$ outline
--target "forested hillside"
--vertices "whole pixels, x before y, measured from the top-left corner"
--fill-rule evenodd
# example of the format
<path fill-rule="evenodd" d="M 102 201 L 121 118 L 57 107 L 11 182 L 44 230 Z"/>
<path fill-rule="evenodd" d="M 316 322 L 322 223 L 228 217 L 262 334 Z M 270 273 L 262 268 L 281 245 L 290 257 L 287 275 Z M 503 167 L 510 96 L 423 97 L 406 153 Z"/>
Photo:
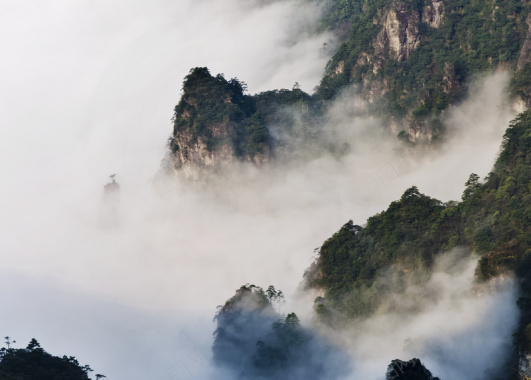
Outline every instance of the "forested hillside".
<path fill-rule="evenodd" d="M 467 84 L 478 74 L 491 71 L 506 70 L 516 74 L 511 85 L 511 94 L 521 97 L 529 105 L 530 56 L 528 47 L 523 48 L 529 26 L 526 21 L 530 8 L 529 3 L 518 0 L 501 1 L 445 0 L 438 1 L 428 0 L 339 0 L 331 2 L 321 28 L 336 31 L 343 42 L 327 66 L 325 74 L 317 92 L 321 99 L 333 99 L 347 84 L 356 86 L 361 96 L 370 102 L 375 110 L 387 110 L 388 116 L 406 128 L 411 141 L 425 136 L 431 139 L 442 137 L 444 133 L 440 120 L 440 113 L 467 96 Z"/>
<path fill-rule="evenodd" d="M 29 343 L 26 348 L 17 348 L 11 347 L 15 342 L 6 336 L 6 342 L 7 348 L 0 349 L 0 379 L 7 380 L 90 380 L 89 374 L 93 371 L 88 365 L 81 366 L 76 358 L 71 356 L 67 356 L 59 357 L 51 355 L 42 348 L 36 339 L 32 339 Z M 95 374 L 95 380 L 107 377 L 100 374 Z"/>
<path fill-rule="evenodd" d="M 318 259 L 305 274 L 307 286 L 324 290 L 325 296 L 316 299 L 316 312 L 326 324 L 335 316 L 343 321 L 370 315 L 381 305 L 382 300 L 390 294 L 404 292 L 406 272 L 414 273 L 413 280 L 420 283 L 430 276 L 434 259 L 455 248 L 465 249 L 481 256 L 476 271 L 477 281 L 485 281 L 496 276 L 511 273 L 517 275 L 522 293 L 519 303 L 523 313 L 517 340 L 519 350 L 526 353 L 531 347 L 531 276 L 531 156 L 531 111 L 526 111 L 514 120 L 505 133 L 500 154 L 492 171 L 483 181 L 473 173 L 466 183 L 461 201 L 444 203 L 420 193 L 416 187 L 406 190 L 401 199 L 392 203 L 388 209 L 370 218 L 363 227 L 350 221 L 322 245 Z M 390 268 L 394 268 L 392 282 L 380 282 L 377 278 Z"/>
<path fill-rule="evenodd" d="M 290 313 L 284 317 L 278 312 L 283 300 L 282 292 L 270 286 L 265 291 L 260 287 L 247 284 L 239 288 L 233 297 L 220 307 L 216 316 L 217 326 L 213 347 L 214 359 L 218 365 L 232 372 L 235 379 L 271 379 L 288 378 L 294 380 L 329 380 L 340 378 L 347 373 L 349 366 L 347 356 L 327 341 L 327 339 L 300 325 L 300 321 L 295 313 Z"/>
<path fill-rule="evenodd" d="M 182 97 L 175 108 L 173 133 L 169 142 L 173 167 L 186 173 L 188 177 L 199 178 L 207 167 L 217 169 L 236 161 L 252 162 L 260 166 L 280 157 L 290 159 L 303 156 L 307 151 L 343 154 L 342 144 L 323 137 L 327 129 L 328 111 L 334 100 L 349 87 L 348 97 L 356 96 L 367 102 L 367 113 L 377 115 L 402 141 L 431 143 L 444 142 L 446 110 L 469 96 L 469 86 L 478 76 L 504 70 L 513 74 L 509 89 L 514 107 L 520 110 L 531 105 L 531 36 L 528 32 L 530 4 L 519 0 L 500 1 L 444 0 L 334 0 L 328 2 L 317 30 L 333 32 L 341 44 L 326 66 L 320 83 L 313 94 L 304 93 L 297 84 L 291 89 L 272 90 L 253 95 L 245 94 L 246 84 L 236 78 L 228 80 L 220 74 L 214 76 L 205 68 L 194 68 L 184 80 Z"/>

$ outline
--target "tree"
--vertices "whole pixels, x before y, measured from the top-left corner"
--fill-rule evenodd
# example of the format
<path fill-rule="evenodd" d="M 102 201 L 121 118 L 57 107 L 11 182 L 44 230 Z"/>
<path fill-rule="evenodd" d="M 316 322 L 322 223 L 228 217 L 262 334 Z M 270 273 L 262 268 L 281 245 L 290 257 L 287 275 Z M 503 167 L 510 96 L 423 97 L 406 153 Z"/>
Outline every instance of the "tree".
<path fill-rule="evenodd" d="M 17 342 L 15 340 L 11 341 L 11 338 L 8 336 L 6 336 L 5 339 L 6 340 L 5 343 L 6 344 L 8 349 L 10 349 L 12 344 Z"/>
<path fill-rule="evenodd" d="M 285 300 L 283 292 L 280 289 L 277 293 L 276 298 L 277 299 L 275 299 L 278 305 L 278 313 L 281 314 L 281 305 L 285 303 Z"/>
<path fill-rule="evenodd" d="M 37 349 L 41 349 L 41 347 L 37 340 L 34 338 L 33 337 L 26 348 L 28 350 L 32 351 Z"/>
<path fill-rule="evenodd" d="M 289 313 L 286 318 L 285 323 L 288 326 L 292 327 L 296 327 L 300 325 L 300 321 L 298 317 L 295 313 Z"/>
<path fill-rule="evenodd" d="M 477 190 L 482 186 L 479 182 L 479 178 L 480 178 L 477 174 L 473 173 L 469 176 L 469 178 L 465 184 L 466 187 L 464 191 L 462 196 L 462 200 L 466 200 L 472 198 L 472 197 L 476 191 Z"/>
<path fill-rule="evenodd" d="M 57 357 L 50 354 L 43 349 L 36 339 L 32 338 L 25 349 L 15 349 L 10 346 L 15 342 L 9 337 L 5 337 L 8 349 L 3 348 L 0 363 L 0 379 L 49 380 L 90 380 L 88 373 L 93 370 L 87 365 L 81 366 L 76 358 L 72 356 Z M 106 376 L 98 374 L 95 379 L 100 379 Z"/>
<path fill-rule="evenodd" d="M 277 292 L 274 286 L 272 285 L 270 285 L 266 291 L 266 294 L 268 298 L 271 303 L 275 300 L 277 296 Z"/>
<path fill-rule="evenodd" d="M 397 359 L 393 360 L 388 367 L 386 376 L 386 380 L 441 380 L 438 378 L 432 376 L 431 372 L 424 367 L 419 359 L 415 358 L 407 362 Z"/>
<path fill-rule="evenodd" d="M 417 187 L 418 186 L 412 186 L 405 191 L 401 198 L 402 201 L 414 197 L 420 197 L 420 193 Z"/>

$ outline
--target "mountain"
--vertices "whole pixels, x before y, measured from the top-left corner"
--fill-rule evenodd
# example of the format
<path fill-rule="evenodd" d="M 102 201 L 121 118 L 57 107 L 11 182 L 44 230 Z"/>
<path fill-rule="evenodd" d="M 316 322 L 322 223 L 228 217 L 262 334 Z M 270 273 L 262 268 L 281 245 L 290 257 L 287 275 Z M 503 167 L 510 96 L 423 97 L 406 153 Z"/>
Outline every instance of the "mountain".
<path fill-rule="evenodd" d="M 288 378 L 294 380 L 330 380 L 339 378 L 347 373 L 349 366 L 347 357 L 339 349 L 328 343 L 326 338 L 302 327 L 296 313 L 289 313 L 285 318 L 275 311 L 275 304 L 280 305 L 283 299 L 282 293 L 271 286 L 265 291 L 259 287 L 247 284 L 243 286 L 222 306 L 216 316 L 217 328 L 214 334 L 213 352 L 215 363 L 233 373 L 231 378 L 244 379 L 271 379 Z"/>
<path fill-rule="evenodd" d="M 208 172 L 215 172 L 238 162 L 250 162 L 260 167 L 277 160 L 287 161 L 314 157 L 322 152 L 330 152 L 338 154 L 345 151 L 346 147 L 329 137 L 323 127 L 326 121 L 323 111 L 323 101 L 315 96 L 311 96 L 300 89 L 297 84 L 290 90 L 284 89 L 267 91 L 253 95 L 245 95 L 246 83 L 235 78 L 227 80 L 220 73 L 213 77 L 208 68 L 193 68 L 183 81 L 183 95 L 174 110 L 174 130 L 168 142 L 170 150 L 170 167 L 188 178 L 197 179 L 202 178 Z"/>
<path fill-rule="evenodd" d="M 207 68 L 194 68 L 184 80 L 182 97 L 175 109 L 173 133 L 169 140 L 171 168 L 195 180 L 212 171 L 220 171 L 239 162 L 249 162 L 262 167 L 277 161 L 304 159 L 326 152 L 341 156 L 350 148 L 325 134 L 330 111 L 337 100 L 356 96 L 366 101 L 368 114 L 380 116 L 403 142 L 434 144 L 445 140 L 445 120 L 448 110 L 468 97 L 468 86 L 477 75 L 505 70 L 513 74 L 509 89 L 513 103 L 524 109 L 531 105 L 531 3 L 517 0 L 502 1 L 448 0 L 335 0 L 329 2 L 319 28 L 334 32 L 341 43 L 326 68 L 323 78 L 313 94 L 304 93 L 296 84 L 292 89 L 273 90 L 253 95 L 245 94 L 246 84 L 236 78 L 228 80 L 221 74 L 213 76 Z M 479 256 L 475 277 L 477 283 L 504 276 L 514 276 L 519 289 L 521 317 L 514 335 L 515 353 L 511 365 L 531 362 L 531 137 L 531 111 L 524 111 L 510 125 L 505 133 L 498 159 L 489 175 L 482 180 L 472 173 L 465 185 L 461 201 L 444 202 L 421 193 L 416 186 L 409 187 L 401 197 L 380 213 L 359 224 L 349 221 L 321 245 L 317 259 L 303 275 L 306 288 L 321 292 L 314 305 L 318 322 L 325 326 L 349 326 L 354 320 L 371 316 L 389 299 L 404 292 L 408 283 L 422 285 L 432 276 L 437 259 L 449 252 Z M 309 367 L 302 357 L 326 346 L 325 352 L 332 350 L 310 331 L 302 329 L 293 313 L 282 319 L 275 313 L 272 300 L 260 287 L 244 286 L 219 310 L 213 350 L 215 361 L 241 378 L 274 378 L 298 368 L 305 368 L 304 378 L 327 378 L 321 367 Z M 434 378 L 416 358 L 409 362 L 393 361 L 412 370 L 411 378 Z M 411 305 L 391 305 L 403 309 Z"/>
<path fill-rule="evenodd" d="M 174 111 L 174 129 L 169 141 L 170 153 L 170 167 L 190 178 L 200 179 L 205 171 L 217 171 L 235 162 L 251 162 L 261 167 L 276 160 L 302 159 L 324 152 L 340 155 L 348 151 L 348 147 L 328 136 L 326 125 L 330 108 L 338 98 L 355 96 L 365 101 L 368 114 L 378 116 L 398 138 L 406 142 L 434 144 L 445 140 L 445 119 L 448 109 L 468 97 L 468 86 L 477 76 L 486 72 L 507 71 L 513 74 L 509 89 L 514 107 L 522 110 L 531 105 L 531 28 L 530 3 L 517 0 L 501 1 L 443 0 L 333 0 L 328 2 L 317 30 L 333 32 L 341 44 L 328 63 L 321 81 L 313 94 L 307 94 L 296 85 L 291 89 L 272 90 L 253 95 L 245 94 L 246 84 L 236 78 L 228 80 L 220 74 L 213 76 L 207 68 L 193 68 L 184 80 L 182 96 Z"/>
<path fill-rule="evenodd" d="M 169 143 L 172 154 L 172 166 L 176 169 L 184 170 L 189 177 L 198 178 L 205 168 L 217 168 L 231 163 L 238 159 L 252 161 L 258 165 L 265 163 L 270 159 L 271 138 L 270 134 L 256 110 L 256 103 L 252 96 L 244 95 L 244 84 L 236 79 L 226 80 L 222 75 L 212 76 L 207 68 L 196 68 L 191 70 L 189 74 L 184 81 L 182 98 L 175 108 L 174 119 L 174 131 Z"/>
<path fill-rule="evenodd" d="M 357 317 L 365 317 L 374 313 L 386 298 L 403 291 L 408 273 L 419 285 L 430 276 L 436 258 L 455 248 L 463 249 L 481 255 L 476 270 L 476 278 L 478 282 L 486 281 L 496 276 L 513 275 L 517 278 L 521 295 L 518 304 L 522 312 L 521 320 L 515 335 L 515 344 L 521 359 L 529 360 L 531 349 L 531 216 L 531 111 L 526 111 L 517 117 L 506 130 L 499 156 L 493 169 L 483 181 L 473 173 L 466 183 L 461 202 L 444 203 L 424 195 L 415 187 L 406 190 L 401 199 L 394 202 L 384 211 L 368 219 L 363 227 L 350 221 L 324 243 L 319 251 L 319 257 L 305 273 L 306 286 L 323 291 L 323 296 L 316 299 L 315 310 L 325 324 L 333 320 L 345 322 Z M 378 278 L 390 268 L 394 269 L 391 282 L 381 282 Z"/>
<path fill-rule="evenodd" d="M 61 357 L 54 356 L 45 351 L 35 339 L 32 339 L 25 349 L 18 349 L 9 347 L 13 343 L 6 337 L 8 348 L 2 348 L 0 351 L 0 379 L 11 380 L 19 379 L 30 380 L 90 380 L 89 372 L 94 371 L 87 365 L 81 366 L 75 357 L 69 357 L 65 356 Z M 106 376 L 98 374 L 94 376 L 97 379 L 105 378 Z"/>
<path fill-rule="evenodd" d="M 467 84 L 479 73 L 502 70 L 515 73 L 510 90 L 515 100 L 530 105 L 531 37 L 529 12 L 531 8 L 529 2 L 516 0 L 500 1 L 444 0 L 374 0 L 370 1 L 338 0 L 331 2 L 322 25 L 322 29 L 335 30 L 342 42 L 338 50 L 328 64 L 317 93 L 324 100 L 333 99 L 347 86 L 354 86 L 362 98 L 368 101 L 373 111 L 387 110 L 387 118 L 399 128 L 404 128 L 405 136 L 411 141 L 423 140 L 435 141 L 444 137 L 444 128 L 441 122 L 448 107 L 457 103 L 467 95 Z"/>
<path fill-rule="evenodd" d="M 386 376 L 386 380 L 441 380 L 437 377 L 433 377 L 430 371 L 424 367 L 419 359 L 415 358 L 407 362 L 402 361 L 397 359 L 392 361 L 388 368 Z"/>

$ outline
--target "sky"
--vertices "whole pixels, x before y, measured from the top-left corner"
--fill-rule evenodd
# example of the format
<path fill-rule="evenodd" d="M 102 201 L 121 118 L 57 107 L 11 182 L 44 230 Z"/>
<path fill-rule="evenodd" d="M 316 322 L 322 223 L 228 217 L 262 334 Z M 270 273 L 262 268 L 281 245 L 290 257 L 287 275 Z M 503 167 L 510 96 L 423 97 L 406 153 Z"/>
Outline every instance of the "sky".
<path fill-rule="evenodd" d="M 334 35 L 312 33 L 321 8 L 296 1 L 182 0 L 129 1 L 21 1 L 5 0 L 0 3 L 0 105 L 0 171 L 3 175 L 0 197 L 2 212 L 0 219 L 0 293 L 4 304 L 0 311 L 3 336 L 12 336 L 21 348 L 34 337 L 53 355 L 72 355 L 110 378 L 149 379 L 162 378 L 191 359 L 209 360 L 215 310 L 243 284 L 274 285 L 287 294 L 286 310 L 297 310 L 305 323 L 310 323 L 311 298 L 297 296 L 297 288 L 318 247 L 350 218 L 360 225 L 373 213 L 382 211 L 407 188 L 416 184 L 422 192 L 445 201 L 459 199 L 470 172 L 484 177 L 493 165 L 505 127 L 514 115 L 502 93 L 510 78 L 504 73 L 479 78 L 470 91 L 470 99 L 448 113 L 449 143 L 439 151 L 424 155 L 404 156 L 396 153 L 397 143 L 377 116 L 368 116 L 358 110 L 360 102 L 347 92 L 332 105 L 329 127 L 352 146 L 352 153 L 340 160 L 326 155 L 297 165 L 258 170 L 252 167 L 238 169 L 209 188 L 179 182 L 161 194 L 153 183 L 166 151 L 166 142 L 172 130 L 171 115 L 180 95 L 182 80 L 192 67 L 207 66 L 212 72 L 246 81 L 250 93 L 293 86 L 296 81 L 309 93 L 319 82 L 328 59 L 322 44 L 335 45 Z M 117 223 L 107 224 L 101 190 L 115 172 L 122 189 Z M 501 321 L 515 314 L 509 306 L 497 315 Z M 492 296 L 512 300 L 511 290 Z M 478 320 L 475 326 L 491 326 L 498 323 Z M 374 374 L 381 363 L 365 370 Z M 442 368 L 434 358 L 434 368 Z"/>

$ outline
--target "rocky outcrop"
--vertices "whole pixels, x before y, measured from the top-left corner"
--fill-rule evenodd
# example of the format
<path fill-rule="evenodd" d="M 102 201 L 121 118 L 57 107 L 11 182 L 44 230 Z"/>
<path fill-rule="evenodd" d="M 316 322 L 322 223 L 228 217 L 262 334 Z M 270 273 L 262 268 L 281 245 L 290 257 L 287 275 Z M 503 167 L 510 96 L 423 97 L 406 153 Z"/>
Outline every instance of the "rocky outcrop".
<path fill-rule="evenodd" d="M 443 88 L 443 92 L 447 94 L 456 94 L 460 87 L 460 83 L 457 78 L 455 70 L 454 64 L 445 61 L 444 66 L 444 74 L 442 84 Z"/>
<path fill-rule="evenodd" d="M 419 26 L 420 22 L 420 16 L 418 11 L 412 7 L 400 2 L 393 8 L 387 11 L 383 19 L 383 27 L 376 39 L 374 46 L 376 55 L 384 56 L 387 46 L 389 49 L 389 54 L 391 58 L 400 61 L 407 59 L 412 51 L 416 49 L 420 42 Z"/>
<path fill-rule="evenodd" d="M 171 158 L 174 169 L 183 173 L 186 178 L 197 180 L 201 178 L 206 172 L 214 170 L 215 171 L 234 162 L 235 158 L 234 152 L 231 143 L 226 143 L 218 144 L 214 149 L 210 148 L 206 138 L 202 137 L 197 138 L 189 131 L 183 131 L 176 134 L 173 139 L 172 144 L 178 148 L 174 152 Z M 217 138 L 229 138 L 229 126 L 225 126 L 226 133 L 218 133 Z"/>
<path fill-rule="evenodd" d="M 344 71 L 344 67 L 345 63 L 344 61 L 340 61 L 334 70 L 332 74 L 332 78 L 333 77 L 337 75 L 342 74 Z"/>
<path fill-rule="evenodd" d="M 222 75 L 212 76 L 207 68 L 194 68 L 185 79 L 183 87 L 183 95 L 179 103 L 175 108 L 174 121 L 174 131 L 169 144 L 171 151 L 170 159 L 172 168 L 190 179 L 201 179 L 206 172 L 217 171 L 237 161 L 246 161 L 260 165 L 270 160 L 270 137 L 269 132 L 256 113 L 256 107 L 253 98 L 243 93 L 244 85 L 236 79 L 226 80 Z"/>
<path fill-rule="evenodd" d="M 421 119 L 415 119 L 411 117 L 406 117 L 405 122 L 407 126 L 409 141 L 414 142 L 419 141 L 422 137 L 426 136 L 429 141 L 431 136 L 428 136 L 429 132 L 430 132 L 426 121 Z"/>
<path fill-rule="evenodd" d="M 430 371 L 423 365 L 419 359 L 415 358 L 408 361 L 404 361 L 397 359 L 393 360 L 388 367 L 386 375 L 386 380 L 405 380 L 409 379 L 424 380 L 441 380 L 437 377 L 434 377 Z"/>
<path fill-rule="evenodd" d="M 441 24 L 444 17 L 444 5 L 443 1 L 434 1 L 432 0 L 430 4 L 425 5 L 422 15 L 422 22 L 427 23 L 430 27 L 435 28 L 439 28 Z"/>
<path fill-rule="evenodd" d="M 527 63 L 531 63 L 531 15 L 530 13 L 527 17 L 526 22 L 529 26 L 529 27 L 526 38 L 522 47 L 517 65 L 517 71 L 518 71 L 522 70 Z"/>

